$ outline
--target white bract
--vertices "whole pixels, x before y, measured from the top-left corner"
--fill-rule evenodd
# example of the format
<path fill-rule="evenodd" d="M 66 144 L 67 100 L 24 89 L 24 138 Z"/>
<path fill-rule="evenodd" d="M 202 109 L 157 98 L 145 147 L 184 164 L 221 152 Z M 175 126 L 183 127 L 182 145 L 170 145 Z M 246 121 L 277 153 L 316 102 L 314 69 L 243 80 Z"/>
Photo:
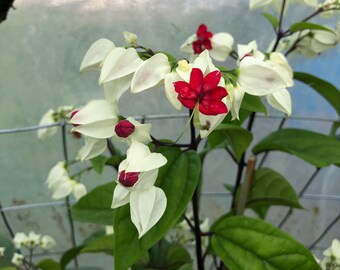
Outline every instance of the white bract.
<path fill-rule="evenodd" d="M 70 123 L 75 126 L 72 130 L 72 132 L 77 132 L 90 137 L 98 139 L 106 139 L 111 137 L 115 134 L 114 130 L 114 126 L 118 120 L 117 113 L 117 109 L 116 105 L 111 103 L 106 100 L 92 100 L 86 105 L 71 116 Z"/>
<path fill-rule="evenodd" d="M 19 267 L 23 264 L 24 257 L 23 255 L 18 253 L 14 253 L 12 258 L 11 261 L 13 264 Z"/>
<path fill-rule="evenodd" d="M 93 43 L 86 53 L 86 54 L 81 64 L 80 69 L 81 72 L 86 71 L 95 70 L 99 70 L 102 63 L 102 62 L 110 51 L 115 48 L 115 46 L 113 42 L 107 39 L 103 38 L 102 38 Z"/>
<path fill-rule="evenodd" d="M 57 133 L 58 127 L 56 126 L 51 126 L 53 127 L 42 128 L 37 131 L 38 137 L 40 139 L 45 139 L 51 137 L 55 134 Z M 56 113 L 52 108 L 45 113 L 39 123 L 39 125 L 45 125 L 54 124 L 56 123 L 55 114 Z"/>
<path fill-rule="evenodd" d="M 156 87 L 163 81 L 166 75 L 170 72 L 171 68 L 168 57 L 162 53 L 157 53 L 150 58 L 143 62 L 137 69 L 132 79 L 131 84 L 131 93 L 138 93 L 145 90 Z"/>
<path fill-rule="evenodd" d="M 3 257 L 4 256 L 5 248 L 4 247 L 0 247 L 0 257 Z"/>
<path fill-rule="evenodd" d="M 336 262 L 336 263 L 340 264 L 340 241 L 338 239 L 334 239 L 332 242 L 332 243 L 331 247 L 330 247 L 323 252 L 323 255 L 327 257 L 333 258 Z"/>
<path fill-rule="evenodd" d="M 156 153 L 151 153 L 147 146 L 134 140 L 127 152 L 127 157 L 119 166 L 117 184 L 113 195 L 112 208 L 117 208 L 130 202 L 130 211 L 131 219 L 137 230 L 140 238 L 155 225 L 162 216 L 166 208 L 166 204 L 167 200 L 164 191 L 154 185 L 158 175 L 158 168 L 166 164 L 167 160 L 162 154 Z"/>
<path fill-rule="evenodd" d="M 40 247 L 46 250 L 53 248 L 56 244 L 56 242 L 52 237 L 48 235 L 44 235 L 41 239 Z"/>

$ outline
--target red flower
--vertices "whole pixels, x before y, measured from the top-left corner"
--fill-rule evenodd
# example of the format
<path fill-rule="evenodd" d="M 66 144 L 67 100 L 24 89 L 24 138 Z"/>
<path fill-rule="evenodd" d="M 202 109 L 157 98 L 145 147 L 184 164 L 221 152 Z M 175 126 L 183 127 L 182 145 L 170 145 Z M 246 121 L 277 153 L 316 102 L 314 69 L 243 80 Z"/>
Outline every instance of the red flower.
<path fill-rule="evenodd" d="M 206 25 L 205 24 L 200 24 L 196 33 L 197 39 L 197 40 L 193 42 L 193 49 L 195 54 L 200 54 L 204 49 L 211 50 L 212 48 L 211 42 L 210 39 L 213 35 L 212 33 L 207 31 L 208 30 Z"/>
<path fill-rule="evenodd" d="M 226 106 L 221 100 L 228 95 L 227 90 L 223 87 L 217 86 L 221 78 L 221 74 L 218 70 L 211 72 L 204 77 L 202 71 L 197 68 L 193 68 L 190 75 L 190 82 L 180 81 L 174 82 L 175 91 L 179 94 L 178 99 L 185 107 L 189 109 L 193 109 L 198 102 L 200 112 L 206 115 L 216 115 L 225 113 L 229 112 Z"/>

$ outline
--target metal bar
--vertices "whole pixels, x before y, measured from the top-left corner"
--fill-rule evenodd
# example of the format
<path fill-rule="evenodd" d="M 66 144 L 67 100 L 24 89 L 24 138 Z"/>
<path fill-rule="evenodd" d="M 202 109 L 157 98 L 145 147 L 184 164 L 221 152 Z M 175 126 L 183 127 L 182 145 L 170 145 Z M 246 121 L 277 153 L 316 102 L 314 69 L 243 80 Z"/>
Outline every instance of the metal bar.
<path fill-rule="evenodd" d="M 4 207 L 1 209 L 0 210 L 1 212 L 16 211 L 29 209 L 42 208 L 50 207 L 55 206 L 63 206 L 67 203 L 64 201 L 52 201 L 54 202 L 49 202 L 30 204 L 19 205 Z M 74 200 L 70 201 L 71 206 L 72 205 L 76 203 L 76 200 Z"/>
<path fill-rule="evenodd" d="M 340 214 L 338 214 L 338 215 L 326 228 L 321 234 L 309 247 L 309 249 L 313 249 L 322 239 L 331 229 L 340 219 Z"/>
<path fill-rule="evenodd" d="M 58 126 L 68 125 L 68 123 L 62 122 L 58 122 L 56 123 L 44 125 L 36 125 L 18 128 L 4 129 L 0 129 L 0 134 L 8 134 L 15 133 L 32 131 L 40 129 Z M 133 117 L 137 120 L 143 120 L 141 119 L 150 120 L 173 119 L 188 118 L 187 114 L 158 114 L 156 115 L 149 115 L 135 116 Z M 295 116 L 290 116 L 290 117 L 286 119 L 297 120 L 311 121 L 324 122 L 330 122 L 339 121 L 338 119 L 320 118 L 315 117 Z M 273 115 L 257 115 L 258 118 L 266 118 L 281 119 L 286 117 L 287 116 Z"/>

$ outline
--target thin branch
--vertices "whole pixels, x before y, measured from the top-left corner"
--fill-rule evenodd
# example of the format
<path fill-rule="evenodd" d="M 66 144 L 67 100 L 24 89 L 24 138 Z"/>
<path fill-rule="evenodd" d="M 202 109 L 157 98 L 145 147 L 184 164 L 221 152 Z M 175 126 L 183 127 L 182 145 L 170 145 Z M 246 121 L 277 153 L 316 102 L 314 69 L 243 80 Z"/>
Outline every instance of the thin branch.
<path fill-rule="evenodd" d="M 278 28 L 276 32 L 276 38 L 272 51 L 273 53 L 276 50 L 279 43 L 281 39 L 284 35 L 284 34 L 282 30 L 282 25 L 284 13 L 285 8 L 286 4 L 286 0 L 282 0 L 282 4 L 280 14 Z"/>
<path fill-rule="evenodd" d="M 0 201 L 0 213 L 5 225 L 5 226 L 9 233 L 12 239 L 13 237 L 14 239 L 14 232 L 9 223 L 5 214 L 2 210 L 3 206 L 2 208 L 2 205 Z"/>
<path fill-rule="evenodd" d="M 188 217 L 187 218 L 185 214 L 184 216 L 184 219 L 187 223 L 190 228 L 193 232 L 195 231 L 195 227 L 194 226 L 191 222 Z"/>
<path fill-rule="evenodd" d="M 310 245 L 309 249 L 313 249 L 321 240 L 331 229 L 340 219 L 340 214 L 338 214 L 338 215 L 326 228 L 318 238 Z"/>
<path fill-rule="evenodd" d="M 236 181 L 233 192 L 233 196 L 231 205 L 231 209 L 235 207 L 236 199 L 236 194 L 237 190 L 240 185 L 242 178 L 243 170 L 245 163 L 245 153 L 243 153 L 239 162 L 238 163 L 238 168 L 237 172 Z M 256 113 L 254 112 L 252 112 L 248 121 L 247 128 L 248 131 L 251 131 L 255 119 Z"/>
<path fill-rule="evenodd" d="M 157 139 L 151 135 L 150 134 L 152 141 L 151 143 L 155 144 L 153 145 L 161 146 L 178 147 L 189 147 L 192 145 L 190 144 L 182 144 L 167 142 L 163 142 Z"/>
<path fill-rule="evenodd" d="M 238 161 L 235 156 L 228 147 L 225 147 L 225 149 L 236 164 L 238 164 Z"/>
<path fill-rule="evenodd" d="M 312 175 L 307 182 L 303 187 L 299 193 L 298 196 L 300 198 L 302 197 L 305 191 L 306 191 L 313 181 L 318 174 L 320 170 L 320 168 L 316 168 L 315 172 Z M 278 227 L 278 228 L 282 228 L 283 226 L 291 215 L 292 215 L 293 211 L 293 208 L 289 208 L 288 212 L 286 214 L 279 224 Z"/>

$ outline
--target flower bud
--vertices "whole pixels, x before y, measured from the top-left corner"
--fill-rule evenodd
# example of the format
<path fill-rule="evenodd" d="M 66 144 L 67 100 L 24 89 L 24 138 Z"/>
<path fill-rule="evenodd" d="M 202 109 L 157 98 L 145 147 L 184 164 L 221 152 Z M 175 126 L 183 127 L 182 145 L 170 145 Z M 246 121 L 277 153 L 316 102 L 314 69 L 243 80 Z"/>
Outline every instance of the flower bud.
<path fill-rule="evenodd" d="M 129 136 L 135 131 L 135 127 L 130 121 L 126 120 L 121 120 L 123 121 L 118 122 L 116 126 L 115 127 L 115 131 L 117 135 L 118 136 L 123 138 L 127 138 Z"/>
<path fill-rule="evenodd" d="M 138 181 L 138 177 L 139 173 L 137 172 L 130 172 L 126 173 L 124 169 L 120 174 L 119 177 L 119 181 L 123 186 L 127 187 L 131 187 Z"/>
<path fill-rule="evenodd" d="M 137 40 L 138 38 L 136 34 L 126 31 L 123 31 L 124 38 L 127 43 L 130 44 L 137 44 Z"/>

